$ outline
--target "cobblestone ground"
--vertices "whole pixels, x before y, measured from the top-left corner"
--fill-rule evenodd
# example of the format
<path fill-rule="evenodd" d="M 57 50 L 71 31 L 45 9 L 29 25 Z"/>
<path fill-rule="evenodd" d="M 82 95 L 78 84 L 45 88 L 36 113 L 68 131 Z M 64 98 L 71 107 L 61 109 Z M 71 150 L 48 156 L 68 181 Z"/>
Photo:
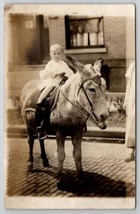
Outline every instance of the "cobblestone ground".
<path fill-rule="evenodd" d="M 65 152 L 66 150 L 66 158 L 64 164 L 64 173 L 65 175 L 63 185 L 60 186 L 57 181 L 57 162 L 56 145 L 55 140 L 49 140 L 45 141 L 45 145 L 46 151 L 49 159 L 50 167 L 46 169 L 42 164 L 40 157 L 40 151 L 39 144 L 36 139 L 34 146 L 34 163 L 32 171 L 28 162 L 28 145 L 25 139 L 11 139 L 7 139 L 8 151 L 7 155 L 8 159 L 7 174 L 7 196 L 48 196 L 55 197 L 53 196 L 65 197 L 63 196 L 72 197 L 119 197 L 135 197 L 135 162 L 126 163 L 124 162 L 125 152 L 125 144 L 119 144 L 87 142 L 82 142 L 82 157 L 83 169 L 85 173 L 86 181 L 83 185 L 79 183 L 76 176 L 75 165 L 72 155 L 72 145 L 70 141 L 66 141 Z"/>

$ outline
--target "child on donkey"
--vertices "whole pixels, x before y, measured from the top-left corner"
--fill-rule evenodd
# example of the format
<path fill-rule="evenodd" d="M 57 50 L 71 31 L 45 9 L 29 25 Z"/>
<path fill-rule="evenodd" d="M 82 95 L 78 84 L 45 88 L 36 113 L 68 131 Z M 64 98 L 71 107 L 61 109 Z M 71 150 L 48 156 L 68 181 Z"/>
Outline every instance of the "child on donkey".
<path fill-rule="evenodd" d="M 46 65 L 45 69 L 41 71 L 40 72 L 40 78 L 44 80 L 43 81 L 39 86 L 38 88 L 41 92 L 42 91 L 38 99 L 37 104 L 36 119 L 37 127 L 38 139 L 45 139 L 47 136 L 47 132 L 45 132 L 44 121 L 44 112 L 41 107 L 42 107 L 42 103 L 45 98 L 50 94 L 55 87 L 59 85 L 63 77 L 65 77 L 69 78 L 73 73 L 73 72 L 63 60 L 61 60 L 61 59 L 63 55 L 63 49 L 60 45 L 56 44 L 53 44 L 50 48 L 50 55 L 51 59 Z M 49 116 L 50 115 L 46 116 L 49 117 Z"/>

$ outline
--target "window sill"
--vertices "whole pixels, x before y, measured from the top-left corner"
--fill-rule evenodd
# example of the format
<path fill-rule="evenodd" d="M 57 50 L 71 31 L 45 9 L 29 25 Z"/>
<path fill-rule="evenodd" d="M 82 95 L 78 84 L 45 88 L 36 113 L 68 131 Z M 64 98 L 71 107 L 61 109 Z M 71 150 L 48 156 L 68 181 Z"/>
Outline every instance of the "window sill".
<path fill-rule="evenodd" d="M 88 48 L 78 49 L 74 49 L 64 50 L 64 54 L 78 54 L 81 53 L 79 54 L 92 53 L 103 53 L 107 52 L 107 50 L 104 46 L 104 48 Z"/>

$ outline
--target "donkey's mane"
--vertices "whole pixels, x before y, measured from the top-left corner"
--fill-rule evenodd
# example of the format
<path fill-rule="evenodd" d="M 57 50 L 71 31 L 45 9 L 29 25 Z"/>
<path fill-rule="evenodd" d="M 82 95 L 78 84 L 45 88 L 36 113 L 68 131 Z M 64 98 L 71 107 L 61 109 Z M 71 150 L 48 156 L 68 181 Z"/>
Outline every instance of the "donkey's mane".
<path fill-rule="evenodd" d="M 77 73 L 73 74 L 66 82 L 62 87 L 63 88 L 61 89 L 66 88 L 72 85 L 73 81 L 74 83 L 75 81 L 78 77 L 80 75 L 78 71 Z"/>

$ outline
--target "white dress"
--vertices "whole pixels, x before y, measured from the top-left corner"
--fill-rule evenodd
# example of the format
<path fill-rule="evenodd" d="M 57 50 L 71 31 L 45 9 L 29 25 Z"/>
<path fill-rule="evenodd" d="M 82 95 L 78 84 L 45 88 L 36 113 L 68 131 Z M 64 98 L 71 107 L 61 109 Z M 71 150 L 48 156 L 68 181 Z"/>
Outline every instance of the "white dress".
<path fill-rule="evenodd" d="M 126 123 L 126 128 L 125 143 L 127 148 L 135 147 L 135 64 L 136 63 L 132 62 L 129 67 L 125 75 L 128 80 L 126 91 L 125 99 L 124 104 L 126 107 L 126 118 L 127 116 Z"/>
<path fill-rule="evenodd" d="M 73 74 L 72 70 L 70 69 L 64 61 L 60 60 L 57 62 L 53 61 L 55 60 L 50 60 L 47 64 L 44 70 L 40 71 L 39 75 L 42 80 L 43 80 L 41 84 L 40 84 L 38 88 L 40 89 L 38 90 L 42 90 L 45 87 L 54 86 L 58 85 L 61 79 L 60 76 L 63 73 L 65 73 L 66 76 L 69 77 Z"/>

